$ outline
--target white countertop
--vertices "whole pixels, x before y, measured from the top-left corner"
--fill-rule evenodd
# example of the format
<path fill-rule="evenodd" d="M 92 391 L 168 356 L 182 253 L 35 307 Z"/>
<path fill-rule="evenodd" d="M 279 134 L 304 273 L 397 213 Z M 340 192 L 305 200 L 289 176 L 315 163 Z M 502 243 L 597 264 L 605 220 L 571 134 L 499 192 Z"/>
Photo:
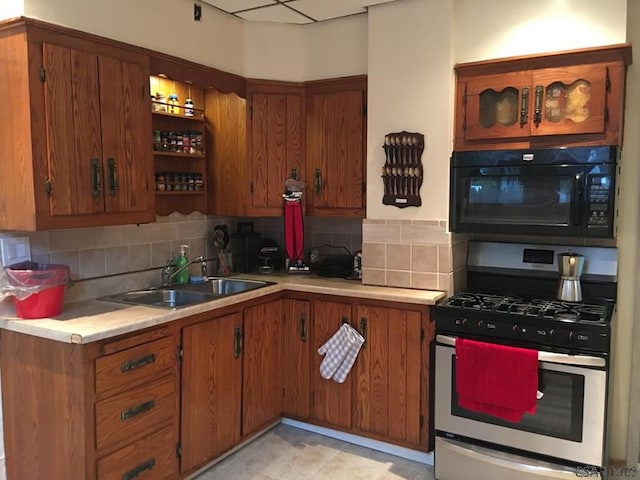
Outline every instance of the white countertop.
<path fill-rule="evenodd" d="M 22 319 L 6 317 L 0 318 L 0 328 L 68 343 L 84 344 L 167 323 L 179 319 L 231 305 L 284 290 L 323 294 L 417 304 L 433 305 L 446 295 L 441 291 L 421 290 L 365 285 L 358 281 L 339 279 L 321 278 L 314 276 L 281 274 L 268 276 L 252 275 L 240 275 L 234 278 L 258 279 L 277 283 L 259 289 L 177 309 L 170 309 L 140 306 L 132 306 L 97 300 L 91 300 L 65 304 L 62 314 L 54 318 L 46 319 Z"/>

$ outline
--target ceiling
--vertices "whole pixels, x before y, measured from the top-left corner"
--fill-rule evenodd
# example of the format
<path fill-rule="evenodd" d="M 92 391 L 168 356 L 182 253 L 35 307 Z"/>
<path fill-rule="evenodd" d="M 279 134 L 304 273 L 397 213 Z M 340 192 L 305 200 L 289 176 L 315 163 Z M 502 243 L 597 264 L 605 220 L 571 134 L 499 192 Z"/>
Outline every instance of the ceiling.
<path fill-rule="evenodd" d="M 363 14 L 367 12 L 367 7 L 373 5 L 392 2 L 397 0 L 201 0 L 201 3 L 209 5 L 217 9 L 248 21 L 273 22 L 295 24 L 308 24 L 325 21 L 348 16 Z"/>

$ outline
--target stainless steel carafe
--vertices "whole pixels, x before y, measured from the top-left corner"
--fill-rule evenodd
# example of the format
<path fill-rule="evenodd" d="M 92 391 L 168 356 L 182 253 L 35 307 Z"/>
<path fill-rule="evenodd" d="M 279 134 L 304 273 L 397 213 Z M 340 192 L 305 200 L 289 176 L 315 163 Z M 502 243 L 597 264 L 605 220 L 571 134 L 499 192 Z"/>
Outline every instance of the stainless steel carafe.
<path fill-rule="evenodd" d="M 584 264 L 584 255 L 573 253 L 564 253 L 558 254 L 558 267 L 560 275 L 560 279 L 557 296 L 559 300 L 571 302 L 578 302 L 582 301 L 582 294 L 580 280 Z"/>

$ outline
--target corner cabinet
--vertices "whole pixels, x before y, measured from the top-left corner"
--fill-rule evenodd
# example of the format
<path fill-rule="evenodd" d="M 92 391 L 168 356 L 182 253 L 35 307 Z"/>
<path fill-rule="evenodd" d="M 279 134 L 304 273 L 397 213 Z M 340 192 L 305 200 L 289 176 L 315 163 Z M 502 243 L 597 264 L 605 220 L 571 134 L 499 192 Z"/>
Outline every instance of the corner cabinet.
<path fill-rule="evenodd" d="M 148 87 L 149 64 L 147 57 L 106 40 L 101 41 L 81 33 L 47 27 L 37 22 L 21 20 L 0 27 L 0 51 L 10 68 L 0 69 L 0 81 L 8 103 L 0 112 L 0 124 L 5 131 L 13 132 L 13 138 L 0 144 L 0 157 L 10 161 L 11 167 L 4 169 L 0 184 L 0 229 L 33 230 L 150 222 L 155 220 Z"/>
<path fill-rule="evenodd" d="M 248 113 L 247 132 L 249 147 L 249 172 L 251 172 L 249 200 L 246 211 L 248 216 L 281 216 L 283 211 L 283 200 L 282 195 L 285 189 L 285 181 L 292 176 L 292 172 L 297 172 L 302 175 L 304 168 L 304 90 L 302 85 L 283 82 L 248 80 L 247 85 Z"/>
<path fill-rule="evenodd" d="M 366 130 L 367 80 L 366 76 L 357 76 L 305 83 L 306 95 L 306 154 L 307 214 L 317 216 L 365 217 L 366 211 Z"/>
<path fill-rule="evenodd" d="M 616 45 L 610 47 L 586 49 L 547 55 L 514 58 L 456 65 L 457 85 L 456 97 L 455 150 L 469 150 L 495 148 L 529 148 L 559 145 L 621 145 L 625 67 L 630 61 L 632 48 L 628 45 Z"/>

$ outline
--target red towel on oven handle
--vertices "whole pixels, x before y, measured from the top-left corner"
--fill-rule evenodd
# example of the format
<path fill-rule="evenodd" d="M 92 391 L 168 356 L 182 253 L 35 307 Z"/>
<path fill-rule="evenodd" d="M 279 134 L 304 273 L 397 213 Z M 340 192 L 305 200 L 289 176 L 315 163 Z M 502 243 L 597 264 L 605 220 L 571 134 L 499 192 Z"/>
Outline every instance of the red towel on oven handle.
<path fill-rule="evenodd" d="M 538 352 L 534 350 L 457 338 L 456 343 L 456 390 L 458 394 L 458 404 L 465 409 L 488 414 L 512 422 L 520 422 L 523 413 L 535 413 L 537 399 L 536 395 L 538 384 Z"/>

